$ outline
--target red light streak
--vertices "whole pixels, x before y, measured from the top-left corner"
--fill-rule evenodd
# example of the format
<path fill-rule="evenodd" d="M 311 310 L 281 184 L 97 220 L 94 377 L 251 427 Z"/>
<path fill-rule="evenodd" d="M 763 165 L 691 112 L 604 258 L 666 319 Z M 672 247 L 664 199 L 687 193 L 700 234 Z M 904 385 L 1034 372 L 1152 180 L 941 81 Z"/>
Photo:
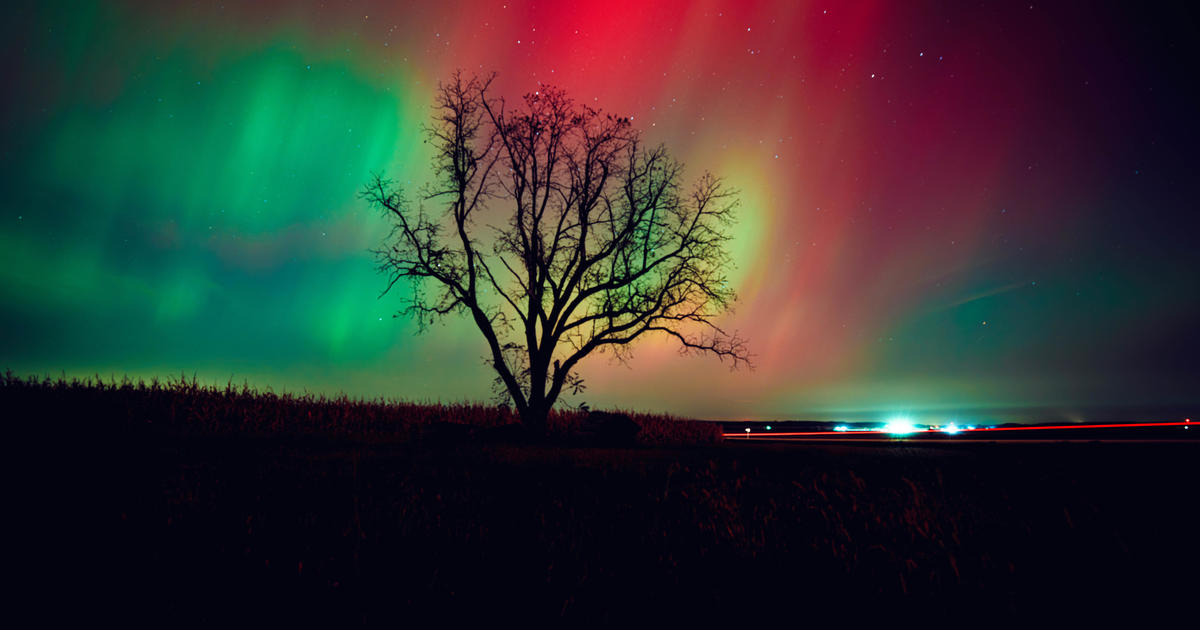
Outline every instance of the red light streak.
<path fill-rule="evenodd" d="M 1181 422 L 1158 422 L 1107 424 L 1087 424 L 1011 427 L 978 428 L 972 429 L 959 428 L 958 434 L 962 434 L 982 432 L 1001 431 L 1057 430 L 1068 429 L 1125 428 L 1186 426 L 1190 423 L 1189 419 Z M 824 436 L 873 435 L 893 435 L 886 431 L 880 430 L 850 430 L 842 431 L 788 432 L 780 432 L 762 433 L 752 436 L 758 438 L 810 436 Z M 936 433 L 943 434 L 940 430 L 928 429 L 923 431 L 900 435 L 896 435 L 897 439 L 902 439 L 907 436 Z M 746 435 L 743 433 L 722 433 L 723 437 L 734 437 Z"/>

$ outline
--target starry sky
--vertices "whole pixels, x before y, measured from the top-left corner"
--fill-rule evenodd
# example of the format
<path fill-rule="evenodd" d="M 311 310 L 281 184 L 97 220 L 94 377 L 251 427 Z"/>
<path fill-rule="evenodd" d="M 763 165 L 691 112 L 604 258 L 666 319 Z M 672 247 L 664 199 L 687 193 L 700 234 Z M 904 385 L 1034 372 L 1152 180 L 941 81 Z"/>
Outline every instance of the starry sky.
<path fill-rule="evenodd" d="M 1083 418 L 1099 407 L 1200 404 L 1200 251 L 1197 247 L 1196 13 L 1147 4 L 990 2 L 605 1 L 601 2 L 75 2 L 10 4 L 3 21 L 4 116 L 0 126 L 3 196 L 0 202 L 0 366 L 22 374 L 188 376 L 290 391 L 440 401 L 487 400 L 491 383 L 481 338 L 466 320 L 447 321 L 418 336 L 413 322 L 391 318 L 397 307 L 368 250 L 381 244 L 388 224 L 355 196 L 374 170 L 414 188 L 428 178 L 429 150 L 421 141 L 437 84 L 455 69 L 499 73 L 498 92 L 513 98 L 547 83 L 563 87 L 577 100 L 632 119 L 650 142 L 664 143 L 687 164 L 687 181 L 710 169 L 741 192 L 732 248 L 739 303 L 723 324 L 749 337 L 756 368 L 733 372 L 712 358 L 680 357 L 669 340 L 644 339 L 627 367 L 599 355 L 582 364 L 589 390 L 567 401 L 711 418 L 875 417 L 881 414 L 1030 409 Z"/>

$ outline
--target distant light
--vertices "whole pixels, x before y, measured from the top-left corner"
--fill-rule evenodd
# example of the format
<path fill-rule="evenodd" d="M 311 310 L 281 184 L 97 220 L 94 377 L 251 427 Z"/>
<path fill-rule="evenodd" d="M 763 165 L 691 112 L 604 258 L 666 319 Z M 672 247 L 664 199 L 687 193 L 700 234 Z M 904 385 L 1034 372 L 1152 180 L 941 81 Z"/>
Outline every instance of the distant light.
<path fill-rule="evenodd" d="M 953 422 L 941 428 L 942 432 L 952 435 L 958 433 L 962 430 Z"/>
<path fill-rule="evenodd" d="M 765 428 L 765 430 L 769 430 L 768 431 L 772 429 L 771 425 L 767 425 Z"/>
<path fill-rule="evenodd" d="M 961 427 L 959 431 L 1014 431 L 1023 432 L 1039 430 L 1087 429 L 1179 426 L 1190 430 L 1190 418 L 1183 421 L 1111 424 L 1081 424 L 1059 425 L 1019 426 L 1000 427 L 990 426 L 979 427 L 972 425 Z M 889 428 L 900 429 L 891 422 L 884 427 L 874 428 L 853 428 L 846 425 L 836 425 L 833 431 L 785 432 L 774 434 L 778 436 L 817 436 L 848 432 L 880 433 L 887 432 Z M 925 429 L 920 429 L 913 426 L 911 432 L 940 430 L 927 425 Z M 723 433 L 723 437 L 730 438 L 735 436 L 739 433 Z M 751 429 L 745 428 L 746 437 L 750 438 Z"/>
<path fill-rule="evenodd" d="M 913 433 L 919 430 L 906 418 L 896 418 L 888 421 L 882 429 L 884 432 L 895 435 L 904 435 Z"/>

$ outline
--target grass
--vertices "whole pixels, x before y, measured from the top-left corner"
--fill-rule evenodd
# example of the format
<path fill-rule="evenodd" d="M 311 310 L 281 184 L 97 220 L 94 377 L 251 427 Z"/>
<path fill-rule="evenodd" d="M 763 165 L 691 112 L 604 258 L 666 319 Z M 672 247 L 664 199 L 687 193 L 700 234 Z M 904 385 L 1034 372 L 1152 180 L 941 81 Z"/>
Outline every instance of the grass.
<path fill-rule="evenodd" d="M 400 401 L 352 399 L 344 395 L 330 398 L 309 394 L 276 393 L 230 383 L 224 387 L 206 386 L 185 378 L 164 381 L 83 379 L 17 377 L 9 370 L 0 379 L 4 405 L 25 415 L 50 414 L 57 417 L 97 418 L 109 430 L 148 429 L 169 434 L 195 436 L 312 437 L 380 442 L 403 441 L 424 438 L 439 424 L 453 424 L 476 428 L 492 428 L 516 423 L 520 420 L 511 408 L 477 404 L 422 404 Z M 722 441 L 719 424 L 688 420 L 670 416 L 612 410 L 627 415 L 642 427 L 636 440 L 641 444 L 704 444 Z M 568 438 L 588 413 L 555 409 L 547 420 L 550 438 Z"/>
<path fill-rule="evenodd" d="M 62 529 L 51 537 L 63 554 L 45 570 L 83 583 L 70 597 L 89 592 L 99 610 L 161 625 L 182 622 L 419 624 L 473 619 L 584 623 L 715 621 L 784 615 L 793 622 L 913 614 L 928 620 L 978 620 L 1051 613 L 1070 618 L 1136 613 L 1146 619 L 1182 608 L 1197 554 L 1190 542 L 1196 445 L 782 445 L 738 443 L 597 448 L 568 444 L 494 444 L 422 441 L 419 428 L 447 419 L 507 422 L 494 408 L 467 406 L 404 406 L 207 389 L 187 384 L 78 383 L 8 379 L 0 386 L 0 402 L 11 424 L 45 426 L 34 477 L 62 479 L 43 493 Z M 78 452 L 56 448 L 77 433 L 88 437 Z"/>

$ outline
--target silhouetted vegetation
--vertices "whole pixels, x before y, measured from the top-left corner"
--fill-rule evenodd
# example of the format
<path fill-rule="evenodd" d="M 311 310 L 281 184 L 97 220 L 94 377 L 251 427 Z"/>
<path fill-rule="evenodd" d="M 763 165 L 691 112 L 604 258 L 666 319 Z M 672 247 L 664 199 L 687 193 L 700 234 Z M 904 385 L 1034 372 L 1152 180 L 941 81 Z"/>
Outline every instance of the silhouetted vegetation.
<path fill-rule="evenodd" d="M 434 178 L 413 199 L 394 181 L 377 174 L 362 190 L 360 196 L 392 222 L 392 231 L 375 256 L 388 278 L 386 292 L 400 285 L 404 314 L 423 327 L 448 315 L 467 316 L 480 331 L 497 378 L 497 388 L 532 432 L 546 433 L 548 416 L 562 394 L 584 389 L 576 366 L 590 354 L 607 352 L 624 361 L 637 339 L 657 336 L 678 344 L 682 351 L 713 355 L 735 366 L 750 364 L 745 340 L 720 328 L 718 319 L 737 299 L 726 277 L 732 262 L 727 250 L 737 197 L 721 179 L 706 172 L 689 188 L 682 183 L 683 166 L 663 146 L 647 147 L 629 118 L 614 116 L 573 100 L 562 89 L 545 85 L 514 103 L 494 94 L 493 75 L 475 78 L 458 71 L 439 86 L 425 140 L 433 149 Z"/>
<path fill-rule="evenodd" d="M 589 623 L 740 619 L 765 615 L 806 620 L 918 614 L 923 619 L 975 620 L 1054 611 L 1070 620 L 1135 612 L 1144 623 L 1184 607 L 1197 552 L 1188 539 L 1193 511 L 1195 444 L 951 445 L 771 445 L 727 441 L 720 445 L 619 448 L 520 440 L 436 439 L 429 431 L 449 423 L 474 429 L 513 426 L 502 410 L 486 406 L 385 404 L 201 387 L 194 382 L 145 383 L 18 379 L 6 374 L 0 389 L 0 406 L 11 426 L 42 429 L 35 448 L 34 476 L 50 479 L 36 510 L 20 516 L 55 532 L 43 571 L 73 585 L 71 611 L 167 625 L 189 622 L 254 624 L 370 622 L 389 625 L 508 619 Z M 640 440 L 704 441 L 707 425 L 633 415 Z M 58 445 L 76 441 L 80 447 L 63 452 Z"/>
<path fill-rule="evenodd" d="M 518 423 L 519 417 L 508 407 L 469 403 L 433 404 L 380 400 L 370 401 L 351 398 L 261 391 L 247 385 L 203 386 L 194 377 L 151 381 L 120 379 L 19 378 L 10 371 L 0 377 L 3 405 L 18 417 L 80 418 L 103 426 L 106 431 L 144 429 L 180 435 L 233 435 L 267 437 L 307 437 L 377 441 L 398 441 L 455 435 L 465 439 L 499 436 L 522 437 L 520 433 L 485 432 Z M 656 414 L 617 412 L 640 427 L 631 443 L 654 444 L 701 444 L 721 441 L 721 425 Z M 590 413 L 576 410 L 553 410 L 547 419 L 550 440 L 569 440 L 579 437 Z"/>

